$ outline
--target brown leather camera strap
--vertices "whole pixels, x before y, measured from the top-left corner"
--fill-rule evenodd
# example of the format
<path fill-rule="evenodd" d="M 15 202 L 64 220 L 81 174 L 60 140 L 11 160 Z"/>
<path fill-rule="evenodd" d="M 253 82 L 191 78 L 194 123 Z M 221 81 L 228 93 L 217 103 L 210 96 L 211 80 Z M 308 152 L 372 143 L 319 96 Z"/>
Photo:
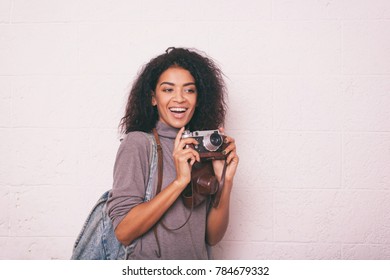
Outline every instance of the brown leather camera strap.
<path fill-rule="evenodd" d="M 157 132 L 155 128 L 153 128 L 153 132 L 156 142 L 157 146 L 158 160 L 158 181 L 157 185 L 156 196 L 161 190 L 163 174 L 163 158 L 161 142 L 160 141 Z"/>
<path fill-rule="evenodd" d="M 156 192 L 156 195 L 161 192 L 163 175 L 163 156 L 161 142 L 160 142 L 158 134 L 155 128 L 153 128 L 153 134 L 155 138 L 157 146 L 158 160 L 158 180 Z M 173 231 L 178 230 L 185 226 L 189 220 L 192 214 L 193 210 L 192 207 L 189 215 L 185 222 L 180 226 L 176 228 L 171 228 L 167 227 L 161 220 L 161 224 L 166 230 Z M 158 223 L 156 223 L 153 228 L 153 230 L 157 244 L 159 250 L 155 252 L 158 258 L 161 258 L 161 249 L 157 233 L 157 229 Z"/>
<path fill-rule="evenodd" d="M 162 149 L 160 141 L 156 129 L 153 129 L 153 133 L 156 140 L 158 152 L 158 183 L 156 193 L 156 195 L 161 191 L 163 174 L 163 160 Z M 192 214 L 192 208 L 191 211 L 188 217 L 184 223 L 180 226 L 176 228 L 170 228 L 166 226 L 162 221 L 161 224 L 166 230 L 173 231 L 178 230 L 185 226 L 189 220 Z"/>
<path fill-rule="evenodd" d="M 153 132 L 156 142 L 157 146 L 158 160 L 158 181 L 157 185 L 156 196 L 161 190 L 163 174 L 163 158 L 161 142 L 160 141 L 157 132 L 155 128 L 153 128 Z M 157 227 L 158 223 L 156 223 L 153 228 L 153 230 L 156 241 L 158 247 L 158 251 L 155 251 L 156 254 L 158 258 L 161 258 L 161 249 L 160 244 L 157 233 Z"/>

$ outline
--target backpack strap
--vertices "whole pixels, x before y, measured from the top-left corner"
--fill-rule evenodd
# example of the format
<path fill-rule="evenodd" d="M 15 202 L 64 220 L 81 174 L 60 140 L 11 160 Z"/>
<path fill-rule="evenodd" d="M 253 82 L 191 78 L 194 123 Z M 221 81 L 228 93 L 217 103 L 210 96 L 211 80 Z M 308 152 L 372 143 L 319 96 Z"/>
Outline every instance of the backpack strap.
<path fill-rule="evenodd" d="M 151 150 L 151 152 L 149 156 L 149 176 L 145 194 L 144 202 L 148 201 L 152 198 L 153 184 L 153 178 L 156 171 L 157 165 L 158 155 L 157 157 L 158 144 L 156 143 L 156 139 L 151 134 L 147 133 L 147 138 L 149 139 Z"/>
<path fill-rule="evenodd" d="M 160 193 L 162 185 L 163 171 L 163 161 L 162 148 L 161 143 L 159 139 L 158 134 L 155 128 L 153 128 L 153 132 L 154 138 L 156 142 L 157 147 L 158 159 L 158 180 L 156 194 Z M 157 227 L 158 223 L 156 223 L 153 228 L 154 235 L 157 243 L 158 251 L 155 251 L 156 254 L 158 258 L 161 258 L 161 249 L 160 244 L 157 233 Z"/>
<path fill-rule="evenodd" d="M 157 155 L 158 147 L 162 145 L 157 144 L 155 137 L 154 138 L 152 134 L 148 133 L 144 134 L 146 135 L 149 141 L 151 149 L 151 152 L 149 156 L 149 175 L 145 193 L 144 202 L 150 201 L 152 197 L 153 187 L 153 178 L 157 168 L 157 161 L 158 159 L 163 157 L 161 155 L 161 157 Z M 133 252 L 137 243 L 138 239 L 136 239 L 129 245 L 125 248 L 126 250 L 125 259 Z M 161 175 L 162 176 L 162 172 L 159 172 Z"/>

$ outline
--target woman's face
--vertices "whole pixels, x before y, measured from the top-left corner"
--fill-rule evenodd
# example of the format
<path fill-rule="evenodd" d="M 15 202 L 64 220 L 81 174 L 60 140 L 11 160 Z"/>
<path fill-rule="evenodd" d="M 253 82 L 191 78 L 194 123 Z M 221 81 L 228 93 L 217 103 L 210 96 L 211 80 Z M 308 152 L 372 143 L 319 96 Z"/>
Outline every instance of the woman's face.
<path fill-rule="evenodd" d="M 174 128 L 180 128 L 185 126 L 191 119 L 195 111 L 197 99 L 197 91 L 194 79 L 190 72 L 182 68 L 173 66 L 164 71 L 159 78 L 152 100 L 152 105 L 157 107 L 160 121 Z"/>

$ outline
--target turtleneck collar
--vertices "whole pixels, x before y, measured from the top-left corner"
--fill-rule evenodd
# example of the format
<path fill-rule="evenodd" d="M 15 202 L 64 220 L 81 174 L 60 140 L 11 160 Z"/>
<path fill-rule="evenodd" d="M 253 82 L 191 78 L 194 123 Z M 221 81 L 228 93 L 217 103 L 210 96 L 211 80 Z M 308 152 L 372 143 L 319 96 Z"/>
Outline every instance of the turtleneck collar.
<path fill-rule="evenodd" d="M 168 138 L 173 139 L 175 139 L 180 129 L 175 128 L 168 125 L 160 121 L 157 121 L 156 128 L 157 131 L 159 136 Z"/>

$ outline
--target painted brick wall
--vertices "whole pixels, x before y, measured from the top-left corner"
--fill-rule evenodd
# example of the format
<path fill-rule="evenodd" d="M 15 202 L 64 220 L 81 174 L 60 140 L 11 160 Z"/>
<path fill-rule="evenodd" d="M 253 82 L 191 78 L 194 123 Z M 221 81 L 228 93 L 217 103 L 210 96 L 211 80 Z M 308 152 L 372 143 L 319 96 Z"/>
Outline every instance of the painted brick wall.
<path fill-rule="evenodd" d="M 117 126 L 124 108 L 128 88 L 141 65 L 170 46 L 197 47 L 216 59 L 226 74 L 229 88 L 229 111 L 227 131 L 236 138 L 241 161 L 232 197 L 230 226 L 224 239 L 215 249 L 216 257 L 224 259 L 390 259 L 390 2 L 386 0 L 322 0 L 202 1 L 170 0 L 163 1 L 43 0 L 0 0 L 0 259 L 68 259 L 76 236 L 89 210 L 100 194 L 111 186 L 113 164 L 119 142 Z"/>

